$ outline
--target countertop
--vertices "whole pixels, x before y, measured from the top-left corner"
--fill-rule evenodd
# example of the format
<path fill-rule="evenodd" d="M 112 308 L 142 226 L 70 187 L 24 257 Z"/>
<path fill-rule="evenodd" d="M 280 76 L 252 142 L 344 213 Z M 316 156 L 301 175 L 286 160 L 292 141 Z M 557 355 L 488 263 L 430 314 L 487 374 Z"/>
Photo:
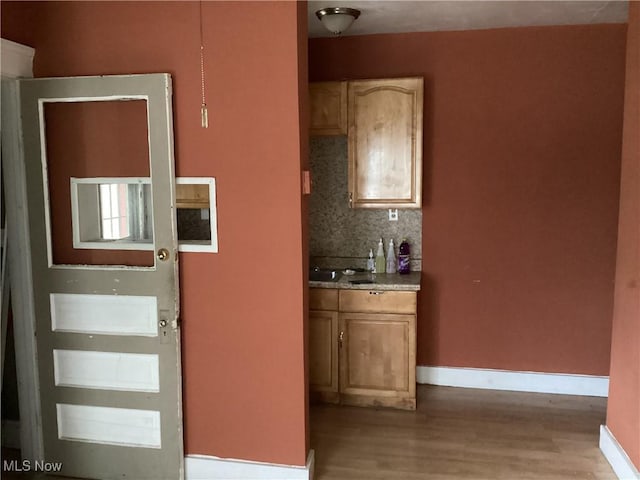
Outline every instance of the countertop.
<path fill-rule="evenodd" d="M 386 290 L 409 291 L 420 291 L 421 272 L 417 271 L 402 275 L 398 274 L 381 274 L 359 273 L 351 275 L 342 275 L 338 281 L 308 281 L 309 287 L 314 288 L 344 289 L 363 290 Z M 361 280 L 369 281 L 366 283 L 349 283 L 352 281 L 363 281 Z"/>

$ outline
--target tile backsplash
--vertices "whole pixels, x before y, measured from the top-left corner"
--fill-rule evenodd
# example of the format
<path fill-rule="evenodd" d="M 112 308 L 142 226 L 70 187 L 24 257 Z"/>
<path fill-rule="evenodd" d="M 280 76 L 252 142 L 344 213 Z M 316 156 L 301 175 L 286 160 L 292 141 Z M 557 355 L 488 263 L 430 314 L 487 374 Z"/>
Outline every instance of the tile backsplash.
<path fill-rule="evenodd" d="M 311 137 L 310 142 L 310 165 L 312 185 L 309 207 L 310 248 L 311 264 L 323 267 L 365 267 L 369 249 L 372 249 L 375 257 L 379 238 L 383 237 L 386 253 L 390 237 L 394 239 L 396 256 L 398 245 L 404 237 L 409 241 L 411 248 L 411 270 L 421 270 L 422 222 L 422 209 L 398 209 L 398 221 L 388 221 L 388 209 L 350 209 L 348 201 L 348 181 L 347 136 L 334 137 Z"/>
<path fill-rule="evenodd" d="M 200 209 L 191 209 L 177 208 L 177 225 L 178 239 L 190 241 L 197 240 L 211 240 L 211 226 L 209 216 L 205 219 L 202 218 L 202 214 Z"/>

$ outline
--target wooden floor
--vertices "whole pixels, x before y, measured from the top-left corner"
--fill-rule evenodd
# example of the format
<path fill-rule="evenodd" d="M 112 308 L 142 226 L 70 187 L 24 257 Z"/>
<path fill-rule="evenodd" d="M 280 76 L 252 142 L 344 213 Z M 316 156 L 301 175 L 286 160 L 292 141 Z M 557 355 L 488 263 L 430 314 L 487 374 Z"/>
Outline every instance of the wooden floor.
<path fill-rule="evenodd" d="M 599 426 L 605 423 L 606 398 L 523 393 L 427 386 L 418 386 L 418 411 L 410 412 L 324 405 L 314 405 L 311 409 L 311 446 L 315 451 L 315 480 L 405 480 L 430 479 L 555 480 L 578 479 L 613 480 L 617 478 L 599 450 Z"/>
<path fill-rule="evenodd" d="M 606 398 L 522 393 L 426 386 L 418 386 L 418 409 L 414 412 L 314 404 L 311 408 L 311 446 L 315 451 L 315 480 L 451 480 L 455 479 L 492 480 L 613 480 L 617 478 L 598 448 L 599 426 L 605 423 Z M 61 477 L 23 474 L 3 474 L 2 479 L 31 480 L 61 480 Z"/>

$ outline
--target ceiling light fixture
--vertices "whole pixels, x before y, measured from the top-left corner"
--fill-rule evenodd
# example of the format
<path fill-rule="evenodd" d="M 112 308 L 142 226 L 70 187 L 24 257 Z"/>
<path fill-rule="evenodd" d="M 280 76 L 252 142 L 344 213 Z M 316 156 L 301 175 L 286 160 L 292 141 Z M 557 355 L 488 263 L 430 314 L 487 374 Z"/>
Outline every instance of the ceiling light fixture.
<path fill-rule="evenodd" d="M 324 8 L 316 12 L 316 15 L 325 27 L 328 30 L 337 36 L 349 28 L 354 21 L 358 18 L 361 12 L 355 9 L 343 7 L 332 7 L 330 8 Z"/>

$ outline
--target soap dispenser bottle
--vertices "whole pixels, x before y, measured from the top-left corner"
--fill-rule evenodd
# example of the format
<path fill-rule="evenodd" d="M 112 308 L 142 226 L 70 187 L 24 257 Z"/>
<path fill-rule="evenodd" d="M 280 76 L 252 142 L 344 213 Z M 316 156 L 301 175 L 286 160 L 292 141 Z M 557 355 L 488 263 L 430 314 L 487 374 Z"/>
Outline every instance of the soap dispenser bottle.
<path fill-rule="evenodd" d="M 386 272 L 391 274 L 392 273 L 396 273 L 397 269 L 396 257 L 395 256 L 393 239 L 390 240 L 387 252 L 386 265 Z"/>
<path fill-rule="evenodd" d="M 367 272 L 375 273 L 375 262 L 372 249 L 370 249 L 367 261 L 366 268 Z"/>
<path fill-rule="evenodd" d="M 375 262 L 376 273 L 385 273 L 386 262 L 384 252 L 383 238 L 380 238 L 377 252 Z"/>
<path fill-rule="evenodd" d="M 399 247 L 398 262 L 398 273 L 403 274 L 410 274 L 410 247 L 408 241 L 405 239 L 403 239 Z"/>

